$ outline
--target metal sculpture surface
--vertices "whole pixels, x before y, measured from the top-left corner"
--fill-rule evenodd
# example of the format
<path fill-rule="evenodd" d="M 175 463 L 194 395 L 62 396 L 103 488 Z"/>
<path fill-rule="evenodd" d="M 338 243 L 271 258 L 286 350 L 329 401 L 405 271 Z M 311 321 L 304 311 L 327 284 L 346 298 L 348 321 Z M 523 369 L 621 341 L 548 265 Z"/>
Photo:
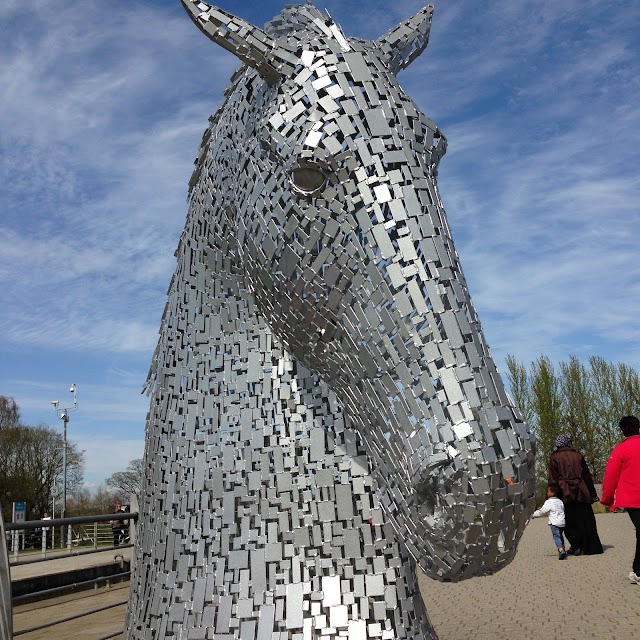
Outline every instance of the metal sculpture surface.
<path fill-rule="evenodd" d="M 11 591 L 11 585 L 10 566 L 8 556 L 6 540 L 7 540 L 4 525 L 1 508 L 0 510 L 0 540 L 1 544 L 0 553 L 0 640 L 11 640 L 13 637 L 13 621 Z"/>
<path fill-rule="evenodd" d="M 448 581 L 491 572 L 511 561 L 533 503 L 533 451 L 528 431 L 507 396 L 486 345 L 459 264 L 436 185 L 437 166 L 447 146 L 444 136 L 400 88 L 395 76 L 423 51 L 428 39 L 433 7 L 424 9 L 376 41 L 347 38 L 329 16 L 310 5 L 287 7 L 262 30 L 207 3 L 181 0 L 197 26 L 216 43 L 234 53 L 245 64 L 234 75 L 223 106 L 210 118 L 190 184 L 190 205 L 148 382 L 152 398 L 147 427 L 146 471 L 128 621 L 129 638 L 203 638 L 255 640 L 322 638 L 435 638 L 416 587 L 415 563 L 431 576 Z"/>

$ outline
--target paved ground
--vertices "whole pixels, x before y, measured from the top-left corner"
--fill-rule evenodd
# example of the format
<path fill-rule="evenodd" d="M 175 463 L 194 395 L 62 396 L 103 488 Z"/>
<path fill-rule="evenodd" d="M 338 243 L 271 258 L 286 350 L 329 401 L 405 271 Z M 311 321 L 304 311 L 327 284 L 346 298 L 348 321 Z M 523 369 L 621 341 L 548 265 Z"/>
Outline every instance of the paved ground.
<path fill-rule="evenodd" d="M 472 579 L 454 584 L 443 584 L 421 577 L 421 590 L 432 622 L 442 640 L 585 640 L 595 638 L 599 640 L 634 640 L 640 637 L 640 585 L 632 585 L 628 579 L 635 542 L 635 532 L 627 513 L 596 515 L 598 530 L 606 552 L 602 555 L 571 557 L 564 561 L 558 561 L 546 518 L 535 519 L 528 526 L 522 539 L 515 559 L 509 566 L 492 576 Z"/>
<path fill-rule="evenodd" d="M 95 640 L 106 637 L 123 629 L 129 583 L 122 583 L 109 588 L 104 588 L 94 591 L 88 591 L 81 595 L 61 597 L 37 603 L 19 606 L 14 609 L 14 636 L 18 632 L 54 621 L 74 616 L 100 608 L 111 607 L 96 613 L 22 635 L 18 635 L 16 639 L 35 640 Z M 121 638 L 123 634 L 115 636 Z"/>
<path fill-rule="evenodd" d="M 640 636 L 640 585 L 631 585 L 627 579 L 635 541 L 633 528 L 627 514 L 621 513 L 597 515 L 598 528 L 606 552 L 602 555 L 558 560 L 545 518 L 533 520 L 527 527 L 515 559 L 508 567 L 493 576 L 476 578 L 455 584 L 443 584 L 421 577 L 421 589 L 432 621 L 442 640 L 634 640 Z M 126 584 L 80 596 L 70 597 L 15 608 L 15 631 L 37 625 L 49 619 L 69 616 L 82 611 L 124 601 L 126 597 Z M 92 616 L 19 637 L 28 640 L 95 640 L 122 629 L 125 609 L 123 604 Z"/>
<path fill-rule="evenodd" d="M 81 555 L 70 555 L 65 552 L 49 552 L 47 557 L 57 559 L 49 559 L 44 562 L 34 562 L 22 565 L 11 562 L 11 581 L 16 581 L 46 574 L 63 573 L 70 570 L 98 566 L 106 564 L 112 564 L 116 558 L 120 561 L 120 555 L 125 560 L 130 560 L 131 554 L 131 548 L 103 551 Z M 28 559 L 31 557 L 24 555 L 20 559 Z M 34 558 L 40 557 L 40 554 L 34 554 Z"/>

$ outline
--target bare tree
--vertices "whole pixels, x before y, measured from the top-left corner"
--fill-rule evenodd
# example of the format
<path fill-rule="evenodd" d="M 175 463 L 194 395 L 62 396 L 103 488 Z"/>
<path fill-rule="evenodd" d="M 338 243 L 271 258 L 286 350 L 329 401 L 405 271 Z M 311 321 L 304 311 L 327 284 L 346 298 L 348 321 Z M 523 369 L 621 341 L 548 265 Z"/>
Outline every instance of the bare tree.
<path fill-rule="evenodd" d="M 17 426 L 20 422 L 20 414 L 18 406 L 13 398 L 0 395 L 0 431 L 6 428 Z"/>
<path fill-rule="evenodd" d="M 10 518 L 12 501 L 25 501 L 32 517 L 39 517 L 43 512 L 51 510 L 52 498 L 56 479 L 63 471 L 62 449 L 63 445 L 63 436 L 50 426 L 42 425 L 35 427 L 20 425 L 0 430 L 0 500 L 5 518 Z M 84 452 L 80 451 L 76 444 L 67 442 L 67 491 L 71 493 L 81 485 L 84 467 Z"/>
<path fill-rule="evenodd" d="M 141 490 L 143 475 L 143 459 L 134 459 L 129 462 L 125 471 L 116 472 L 106 479 L 105 483 L 108 487 L 121 492 L 120 499 L 128 498 L 129 494 L 134 494 L 139 497 Z"/>
<path fill-rule="evenodd" d="M 92 490 L 84 486 L 74 493 L 68 502 L 68 515 L 73 516 L 78 516 L 102 514 L 112 513 L 114 504 L 122 500 L 118 491 L 110 490 L 100 485 Z"/>

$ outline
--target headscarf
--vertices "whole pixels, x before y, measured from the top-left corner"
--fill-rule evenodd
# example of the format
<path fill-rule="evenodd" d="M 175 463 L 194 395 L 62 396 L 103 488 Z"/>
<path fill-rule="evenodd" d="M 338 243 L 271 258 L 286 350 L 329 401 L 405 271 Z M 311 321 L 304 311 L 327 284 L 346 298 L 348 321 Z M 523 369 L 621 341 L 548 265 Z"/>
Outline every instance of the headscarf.
<path fill-rule="evenodd" d="M 570 436 L 565 434 L 560 434 L 562 435 L 557 436 L 555 440 L 554 447 L 554 451 L 556 451 L 560 448 L 565 447 L 572 447 L 573 445 L 572 440 Z"/>

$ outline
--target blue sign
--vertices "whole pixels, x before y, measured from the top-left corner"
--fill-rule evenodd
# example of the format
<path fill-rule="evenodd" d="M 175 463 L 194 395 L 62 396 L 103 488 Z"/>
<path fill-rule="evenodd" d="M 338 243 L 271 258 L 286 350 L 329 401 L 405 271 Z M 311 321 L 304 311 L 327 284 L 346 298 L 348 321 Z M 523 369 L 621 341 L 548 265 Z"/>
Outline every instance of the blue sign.
<path fill-rule="evenodd" d="M 13 522 L 24 522 L 26 519 L 26 502 L 13 502 Z"/>

